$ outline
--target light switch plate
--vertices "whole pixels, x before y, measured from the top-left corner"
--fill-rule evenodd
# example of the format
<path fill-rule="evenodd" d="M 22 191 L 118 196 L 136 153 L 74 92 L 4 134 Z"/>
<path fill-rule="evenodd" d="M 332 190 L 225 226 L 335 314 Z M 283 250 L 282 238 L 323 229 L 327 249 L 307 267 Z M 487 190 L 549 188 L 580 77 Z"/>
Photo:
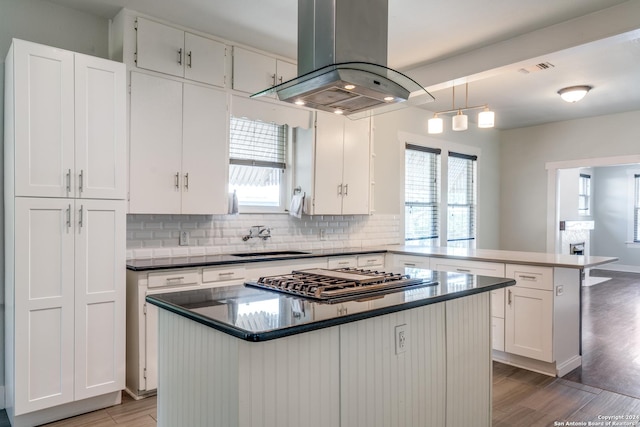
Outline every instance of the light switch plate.
<path fill-rule="evenodd" d="M 403 324 L 395 327 L 395 351 L 396 355 L 406 352 L 409 344 L 409 329 L 407 324 Z"/>

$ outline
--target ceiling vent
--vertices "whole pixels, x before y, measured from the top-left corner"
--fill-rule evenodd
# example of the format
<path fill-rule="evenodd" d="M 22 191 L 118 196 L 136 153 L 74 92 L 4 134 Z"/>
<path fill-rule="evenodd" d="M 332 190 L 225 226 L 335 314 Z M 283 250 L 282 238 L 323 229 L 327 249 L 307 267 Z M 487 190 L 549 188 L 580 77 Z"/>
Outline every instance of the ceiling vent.
<path fill-rule="evenodd" d="M 555 67 L 556 66 L 549 62 L 543 62 L 541 63 L 540 63 L 525 67 L 519 69 L 518 72 L 522 73 L 523 74 L 528 74 L 541 71 L 547 70 Z"/>

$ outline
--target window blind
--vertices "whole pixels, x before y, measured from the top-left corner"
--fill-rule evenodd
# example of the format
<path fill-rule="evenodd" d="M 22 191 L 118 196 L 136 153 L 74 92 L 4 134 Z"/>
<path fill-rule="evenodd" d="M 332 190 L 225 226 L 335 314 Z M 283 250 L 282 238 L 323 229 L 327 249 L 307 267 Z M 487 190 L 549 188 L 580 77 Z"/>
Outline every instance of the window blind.
<path fill-rule="evenodd" d="M 476 188 L 475 181 L 477 156 L 468 155 L 454 152 L 449 152 L 448 169 L 448 209 L 447 232 L 447 239 L 449 246 L 456 246 L 469 247 L 469 242 L 474 241 L 476 234 Z"/>
<path fill-rule="evenodd" d="M 439 177 L 440 173 L 439 166 L 439 160 L 440 150 L 406 143 L 405 158 L 405 241 L 409 244 L 432 246 L 437 244 L 439 236 Z"/>
<path fill-rule="evenodd" d="M 250 120 L 249 119 L 232 117 L 230 123 L 230 164 L 285 169 L 286 167 L 286 125 L 281 125 Z"/>

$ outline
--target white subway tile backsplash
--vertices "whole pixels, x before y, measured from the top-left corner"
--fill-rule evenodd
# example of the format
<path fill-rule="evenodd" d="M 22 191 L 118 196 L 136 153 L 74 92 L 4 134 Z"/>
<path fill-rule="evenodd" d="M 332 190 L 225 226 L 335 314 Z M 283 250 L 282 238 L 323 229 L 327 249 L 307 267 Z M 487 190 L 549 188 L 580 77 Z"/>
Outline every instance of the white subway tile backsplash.
<path fill-rule="evenodd" d="M 279 249 L 307 250 L 378 246 L 382 245 L 400 243 L 402 239 L 398 215 L 345 216 L 329 215 L 307 216 L 299 219 L 283 214 L 244 214 L 236 215 L 127 215 L 127 257 L 138 258 L 215 254 Z M 271 228 L 271 238 L 265 241 L 257 238 L 242 242 L 242 237 L 248 234 L 250 228 L 255 225 L 261 225 Z M 178 246 L 179 230 L 189 230 L 190 246 Z"/>

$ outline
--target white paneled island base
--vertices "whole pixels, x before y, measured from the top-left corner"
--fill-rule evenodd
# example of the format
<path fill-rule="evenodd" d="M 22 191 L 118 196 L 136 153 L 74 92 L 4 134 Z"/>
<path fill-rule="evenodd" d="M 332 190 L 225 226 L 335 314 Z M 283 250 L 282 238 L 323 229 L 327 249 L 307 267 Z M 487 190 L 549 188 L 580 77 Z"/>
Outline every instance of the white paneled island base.
<path fill-rule="evenodd" d="M 485 292 L 261 342 L 246 341 L 164 309 L 159 310 L 159 348 L 158 426 L 280 427 L 391 426 L 397 427 L 434 426 L 491 426 L 491 335 L 490 292 Z M 396 327 L 405 324 L 406 346 L 404 351 L 397 352 Z"/>

